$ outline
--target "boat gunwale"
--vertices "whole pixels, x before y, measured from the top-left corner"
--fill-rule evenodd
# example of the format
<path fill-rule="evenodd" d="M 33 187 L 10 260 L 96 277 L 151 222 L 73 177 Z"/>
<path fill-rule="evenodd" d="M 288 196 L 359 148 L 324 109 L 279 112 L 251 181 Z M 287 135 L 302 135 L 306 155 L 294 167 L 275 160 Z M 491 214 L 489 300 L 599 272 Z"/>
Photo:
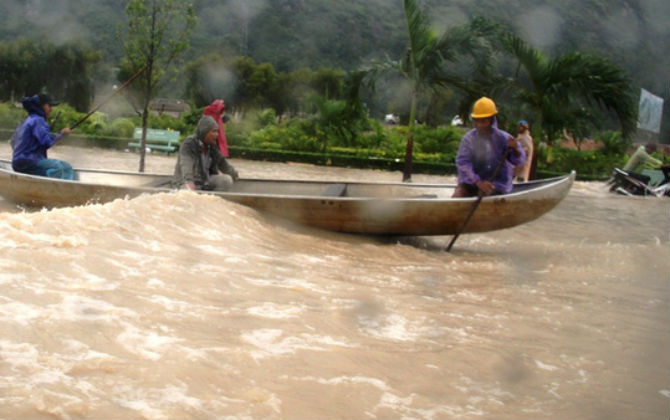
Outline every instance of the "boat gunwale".
<path fill-rule="evenodd" d="M 424 202 L 474 202 L 478 197 L 447 198 L 429 197 L 408 197 L 350 196 L 333 196 L 310 194 L 281 194 L 250 192 L 224 191 L 199 191 L 198 193 L 212 194 L 224 198 L 228 196 L 235 197 L 256 197 L 271 198 L 269 197 L 300 199 L 311 199 L 335 201 L 401 201 Z M 341 184 L 357 186 L 392 187 L 398 187 L 410 189 L 418 188 L 439 189 L 454 189 L 457 184 L 385 182 L 375 181 L 370 182 L 325 180 L 282 180 L 259 178 L 245 178 L 240 181 L 261 182 L 280 184 L 287 183 L 311 185 L 318 184 L 328 185 Z M 501 199 L 513 199 L 519 196 L 527 196 L 531 193 L 535 193 L 556 187 L 559 183 L 573 182 L 577 173 L 573 170 L 568 174 L 551 178 L 533 180 L 519 185 L 528 186 L 520 190 L 501 195 L 488 196 L 483 198 L 483 202 L 493 201 Z M 143 192 L 172 192 L 177 190 L 173 188 L 142 186 L 132 186 L 89 182 L 78 180 L 63 180 L 16 172 L 4 168 L 0 168 L 2 172 L 12 175 L 33 179 L 43 182 L 66 183 L 76 185 L 83 185 L 93 187 L 129 188 Z M 104 175 L 116 175 L 156 179 L 165 179 L 173 177 L 167 174 L 146 173 L 126 171 L 83 168 L 75 168 L 75 173 L 90 173 Z M 0 159 L 0 163 L 10 163 L 6 160 Z"/>

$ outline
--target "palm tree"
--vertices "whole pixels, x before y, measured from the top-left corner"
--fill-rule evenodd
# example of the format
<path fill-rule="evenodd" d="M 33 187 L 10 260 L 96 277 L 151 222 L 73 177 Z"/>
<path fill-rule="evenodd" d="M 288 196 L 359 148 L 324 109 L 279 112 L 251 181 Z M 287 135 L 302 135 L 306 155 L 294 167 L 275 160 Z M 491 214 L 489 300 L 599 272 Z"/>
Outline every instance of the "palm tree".
<path fill-rule="evenodd" d="M 630 79 L 623 69 L 604 58 L 578 52 L 570 52 L 552 59 L 548 58 L 518 37 L 508 32 L 504 32 L 498 37 L 503 48 L 514 57 L 518 64 L 513 84 L 513 96 L 534 113 L 534 131 L 546 138 L 549 144 L 553 144 L 554 136 L 565 128 L 576 128 L 594 124 L 603 115 L 590 112 L 596 109 L 613 113 L 619 121 L 623 137 L 627 139 L 635 130 L 637 119 L 637 109 Z"/>
<path fill-rule="evenodd" d="M 467 54 L 473 56 L 486 56 L 490 46 L 482 36 L 481 27 L 475 27 L 470 24 L 455 26 L 448 29 L 445 33 L 438 37 L 431 28 L 427 17 L 419 7 L 416 0 L 403 0 L 403 5 L 409 39 L 409 43 L 405 54 L 401 59 L 394 61 L 387 59 L 382 62 L 376 62 L 369 71 L 372 78 L 372 82 L 382 74 L 397 73 L 409 81 L 411 88 L 410 109 L 403 175 L 403 182 L 411 182 L 412 160 L 414 137 L 414 128 L 417 110 L 417 104 L 420 93 L 425 90 L 435 90 L 449 86 L 460 88 L 466 87 L 466 82 L 447 68 L 447 64 Z M 486 65 L 488 61 L 474 60 L 474 66 Z"/>

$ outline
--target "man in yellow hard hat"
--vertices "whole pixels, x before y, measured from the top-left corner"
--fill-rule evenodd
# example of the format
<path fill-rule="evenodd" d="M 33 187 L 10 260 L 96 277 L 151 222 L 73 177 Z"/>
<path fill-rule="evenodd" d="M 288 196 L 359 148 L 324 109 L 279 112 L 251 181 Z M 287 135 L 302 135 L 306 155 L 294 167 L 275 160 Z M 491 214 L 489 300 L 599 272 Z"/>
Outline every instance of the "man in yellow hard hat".
<path fill-rule="evenodd" d="M 505 194 L 512 190 L 514 167 L 521 165 L 526 161 L 526 155 L 519 142 L 510 134 L 498 128 L 496 116 L 498 112 L 495 103 L 489 98 L 483 97 L 475 102 L 471 116 L 474 121 L 474 128 L 465 134 L 461 140 L 456 159 L 456 163 L 458 174 L 458 184 L 452 197 L 468 197 L 480 195 Z"/>

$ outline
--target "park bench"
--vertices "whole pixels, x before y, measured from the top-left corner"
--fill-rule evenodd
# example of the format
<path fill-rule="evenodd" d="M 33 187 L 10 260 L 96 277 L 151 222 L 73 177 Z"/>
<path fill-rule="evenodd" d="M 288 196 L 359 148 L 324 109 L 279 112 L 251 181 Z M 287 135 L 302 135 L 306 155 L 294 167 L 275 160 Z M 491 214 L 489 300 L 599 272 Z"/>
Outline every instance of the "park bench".
<path fill-rule="evenodd" d="M 180 137 L 180 132 L 171 130 L 148 129 L 146 137 L 146 144 L 145 146 L 151 150 L 156 150 L 164 152 L 168 155 L 178 150 Z M 134 132 L 133 139 L 136 141 L 128 143 L 128 147 L 139 150 L 141 141 L 142 131 L 142 127 L 137 127 Z"/>

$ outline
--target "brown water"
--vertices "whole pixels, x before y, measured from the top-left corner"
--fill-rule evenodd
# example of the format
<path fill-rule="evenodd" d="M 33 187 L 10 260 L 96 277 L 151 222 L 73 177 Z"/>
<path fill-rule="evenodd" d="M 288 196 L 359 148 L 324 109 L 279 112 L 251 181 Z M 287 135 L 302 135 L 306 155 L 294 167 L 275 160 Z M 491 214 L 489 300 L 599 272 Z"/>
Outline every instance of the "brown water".
<path fill-rule="evenodd" d="M 441 251 L 451 237 L 396 238 L 389 240 L 330 233 L 281 224 L 255 211 L 220 199 L 183 192 L 119 200 L 103 205 L 28 212 L 0 200 L 0 417 L 11 418 L 558 418 L 667 419 L 670 413 L 670 203 L 667 199 L 631 198 L 608 194 L 604 184 L 577 182 L 564 202 L 541 219 L 507 231 L 461 236 L 450 254 Z M 242 176 L 336 179 L 400 180 L 398 173 L 231 160 Z M 137 154 L 58 146 L 50 156 L 67 159 L 76 166 L 135 170 Z M 149 155 L 147 172 L 171 172 L 175 157 Z M 451 177 L 415 176 L 415 181 L 452 182 Z M 0 157 L 7 158 L 10 152 L 3 143 Z"/>

